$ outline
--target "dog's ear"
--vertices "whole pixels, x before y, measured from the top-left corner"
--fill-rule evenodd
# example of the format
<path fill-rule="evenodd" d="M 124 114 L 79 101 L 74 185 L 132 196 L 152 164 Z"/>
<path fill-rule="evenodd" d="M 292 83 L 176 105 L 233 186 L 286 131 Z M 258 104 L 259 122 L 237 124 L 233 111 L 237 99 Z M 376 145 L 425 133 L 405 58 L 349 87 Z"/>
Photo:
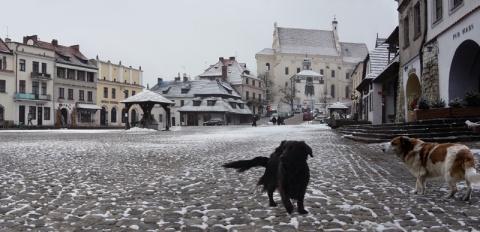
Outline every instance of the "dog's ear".
<path fill-rule="evenodd" d="M 409 137 L 403 136 L 401 137 L 400 138 L 400 144 L 402 148 L 407 148 L 411 146 L 411 142 Z"/>
<path fill-rule="evenodd" d="M 313 153 L 312 148 L 303 141 L 302 142 L 304 145 L 305 152 L 313 158 Z"/>

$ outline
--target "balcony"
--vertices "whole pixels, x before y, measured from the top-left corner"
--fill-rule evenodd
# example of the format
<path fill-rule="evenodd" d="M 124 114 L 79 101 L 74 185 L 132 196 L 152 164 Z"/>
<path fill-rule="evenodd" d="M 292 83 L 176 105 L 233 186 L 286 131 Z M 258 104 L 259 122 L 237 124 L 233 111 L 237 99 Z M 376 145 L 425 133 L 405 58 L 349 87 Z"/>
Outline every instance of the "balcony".
<path fill-rule="evenodd" d="M 32 72 L 31 73 L 31 77 L 32 79 L 43 80 L 52 80 L 51 75 L 46 73 Z"/>
<path fill-rule="evenodd" d="M 15 93 L 14 98 L 16 100 L 36 100 L 47 101 L 51 101 L 51 96 L 49 95 L 43 95 L 28 93 Z"/>

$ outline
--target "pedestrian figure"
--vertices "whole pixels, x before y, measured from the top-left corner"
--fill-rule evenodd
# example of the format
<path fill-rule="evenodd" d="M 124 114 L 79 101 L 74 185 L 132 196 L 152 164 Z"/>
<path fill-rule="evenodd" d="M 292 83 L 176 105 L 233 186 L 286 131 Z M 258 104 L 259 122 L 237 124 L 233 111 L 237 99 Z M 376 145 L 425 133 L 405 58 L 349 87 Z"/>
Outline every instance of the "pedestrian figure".
<path fill-rule="evenodd" d="M 63 115 L 61 115 L 61 125 L 63 126 L 65 123 L 65 119 Z"/>
<path fill-rule="evenodd" d="M 256 124 L 257 119 L 256 115 L 253 115 L 253 117 L 252 128 L 253 126 L 257 127 L 257 122 Z"/>
<path fill-rule="evenodd" d="M 32 125 L 33 127 L 33 125 L 32 121 L 33 117 L 32 113 L 29 113 L 28 116 L 28 124 L 26 125 Z"/>
<path fill-rule="evenodd" d="M 276 125 L 277 121 L 277 118 L 275 117 L 273 117 L 272 120 L 273 125 Z"/>
<path fill-rule="evenodd" d="M 277 123 L 278 125 L 282 125 L 283 123 L 283 118 L 284 117 L 280 116 L 279 115 Z"/>

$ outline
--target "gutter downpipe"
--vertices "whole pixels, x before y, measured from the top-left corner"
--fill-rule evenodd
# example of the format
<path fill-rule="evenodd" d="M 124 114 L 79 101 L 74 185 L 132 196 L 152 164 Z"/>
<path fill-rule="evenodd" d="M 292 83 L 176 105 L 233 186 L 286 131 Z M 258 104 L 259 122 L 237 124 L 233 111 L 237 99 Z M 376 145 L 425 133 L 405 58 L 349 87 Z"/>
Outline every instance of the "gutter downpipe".
<path fill-rule="evenodd" d="M 428 0 L 424 0 L 424 29 L 423 36 L 419 50 L 420 71 L 420 75 L 423 76 L 423 49 L 426 42 L 426 38 L 428 30 L 427 19 L 428 21 L 428 13 L 427 4 Z"/>

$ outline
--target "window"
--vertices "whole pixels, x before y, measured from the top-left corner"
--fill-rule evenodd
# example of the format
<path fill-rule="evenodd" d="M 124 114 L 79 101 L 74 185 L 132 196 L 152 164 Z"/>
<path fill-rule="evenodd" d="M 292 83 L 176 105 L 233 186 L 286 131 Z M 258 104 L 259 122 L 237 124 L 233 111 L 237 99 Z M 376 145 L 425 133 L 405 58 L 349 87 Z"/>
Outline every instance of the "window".
<path fill-rule="evenodd" d="M 39 93 L 39 82 L 32 82 L 32 93 L 38 95 Z"/>
<path fill-rule="evenodd" d="M 132 95 L 133 97 L 136 93 L 137 92 L 132 90 Z"/>
<path fill-rule="evenodd" d="M 77 74 L 77 80 L 81 81 L 85 81 L 85 72 L 83 71 L 78 71 Z"/>
<path fill-rule="evenodd" d="M 46 120 L 50 120 L 50 107 L 44 107 L 44 114 L 43 119 Z"/>
<path fill-rule="evenodd" d="M 260 102 L 261 100 L 262 102 L 262 95 L 260 93 L 258 98 Z"/>
<path fill-rule="evenodd" d="M 94 82 L 94 73 L 90 72 L 87 72 L 87 82 Z"/>
<path fill-rule="evenodd" d="M 463 0 L 450 0 L 451 4 L 451 10 L 455 9 L 456 8 L 462 4 L 463 2 Z"/>
<path fill-rule="evenodd" d="M 201 105 L 201 101 L 197 100 L 193 100 L 193 106 L 200 106 Z"/>
<path fill-rule="evenodd" d="M 435 1 L 434 4 L 435 4 L 434 9 L 435 9 L 433 21 L 435 22 L 441 19 L 442 17 L 443 6 L 442 3 L 443 5 L 442 1 L 444 0 L 433 0 Z"/>
<path fill-rule="evenodd" d="M 324 69 L 320 69 L 320 74 L 323 75 L 324 75 Z"/>
<path fill-rule="evenodd" d="M 288 75 L 289 74 L 289 70 L 288 67 L 285 67 L 285 75 Z"/>
<path fill-rule="evenodd" d="M 79 100 L 84 101 L 84 90 L 79 90 Z"/>
<path fill-rule="evenodd" d="M 252 85 L 255 86 L 255 80 L 252 80 Z"/>
<path fill-rule="evenodd" d="M 297 68 L 297 73 L 301 72 L 300 71 L 300 68 Z"/>
<path fill-rule="evenodd" d="M 3 121 L 4 119 L 4 108 L 2 107 L 0 107 L 0 121 Z"/>
<path fill-rule="evenodd" d="M 246 100 L 249 100 L 249 91 L 246 91 Z"/>
<path fill-rule="evenodd" d="M 163 119 L 163 115 L 161 114 L 159 114 L 159 121 L 157 122 L 164 122 L 162 121 Z"/>
<path fill-rule="evenodd" d="M 331 77 L 334 78 L 335 76 L 335 70 L 331 70 Z"/>
<path fill-rule="evenodd" d="M 108 88 L 106 87 L 104 87 L 104 98 L 108 98 Z"/>
<path fill-rule="evenodd" d="M 249 79 L 247 77 L 246 79 L 246 83 L 248 86 L 249 82 Z"/>
<path fill-rule="evenodd" d="M 330 92 L 332 93 L 330 94 L 332 98 L 335 98 L 335 85 L 331 85 L 331 91 Z"/>
<path fill-rule="evenodd" d="M 184 106 L 184 100 L 181 100 L 180 102 L 181 106 Z"/>
<path fill-rule="evenodd" d="M 64 93 L 64 88 L 59 88 L 59 98 L 65 99 L 63 98 L 65 98 Z"/>
<path fill-rule="evenodd" d="M 128 90 L 124 90 L 124 97 L 125 99 L 128 98 L 129 94 L 129 91 Z"/>
<path fill-rule="evenodd" d="M 47 73 L 47 64 L 46 63 L 42 63 L 42 73 L 45 74 Z"/>
<path fill-rule="evenodd" d="M 29 114 L 32 114 L 32 119 L 35 120 L 36 118 L 36 106 L 29 106 Z"/>
<path fill-rule="evenodd" d="M 112 99 L 116 99 L 116 89 L 114 88 L 112 88 L 112 94 L 111 92 L 112 98 Z"/>
<path fill-rule="evenodd" d="M 420 2 L 418 2 L 414 7 L 414 36 L 416 37 L 420 35 L 421 33 L 421 21 L 420 6 Z"/>
<path fill-rule="evenodd" d="M 32 72 L 39 73 L 39 62 L 35 61 L 33 61 L 32 64 Z"/>
<path fill-rule="evenodd" d="M 74 96 L 73 98 L 74 93 L 73 89 L 68 89 L 68 99 L 74 99 Z"/>
<path fill-rule="evenodd" d="M 207 106 L 214 106 L 215 105 L 215 101 L 213 100 L 207 100 Z"/>
<path fill-rule="evenodd" d="M 6 81 L 4 80 L 0 80 L 0 92 L 5 93 L 6 91 Z"/>
<path fill-rule="evenodd" d="M 4 55 L 3 57 L 0 61 L 1 61 L 0 64 L 0 70 L 3 70 L 1 69 L 6 70 L 7 68 L 7 63 L 6 58 Z"/>
<path fill-rule="evenodd" d="M 256 94 L 254 93 L 252 93 L 252 99 L 255 99 Z"/>
<path fill-rule="evenodd" d="M 41 94 L 43 95 L 47 95 L 47 83 L 41 83 Z"/>
<path fill-rule="evenodd" d="M 19 85 L 19 92 L 22 93 L 26 93 L 26 81 L 24 80 L 20 80 Z"/>
<path fill-rule="evenodd" d="M 409 18 L 410 17 L 406 16 L 403 21 L 404 39 L 404 47 L 407 47 L 409 44 Z"/>
<path fill-rule="evenodd" d="M 25 71 L 26 69 L 26 63 L 24 59 L 20 59 L 19 64 L 20 62 L 20 71 Z"/>
<path fill-rule="evenodd" d="M 270 64 L 268 63 L 266 63 L 266 70 L 269 71 L 270 69 Z"/>
<path fill-rule="evenodd" d="M 116 108 L 112 108 L 111 113 L 111 121 L 112 123 L 116 123 L 117 121 L 117 112 Z"/>
<path fill-rule="evenodd" d="M 62 68 L 58 67 L 57 70 L 57 77 L 60 78 L 65 78 L 65 70 L 66 72 L 65 68 Z"/>
<path fill-rule="evenodd" d="M 87 94 L 88 101 L 91 101 L 89 102 L 93 101 L 93 92 L 92 91 L 88 91 Z"/>
<path fill-rule="evenodd" d="M 72 69 L 68 69 L 67 72 L 67 79 L 70 79 L 75 80 L 75 70 Z"/>
<path fill-rule="evenodd" d="M 347 86 L 345 88 L 345 98 L 350 98 L 351 97 L 350 94 L 350 88 L 351 87 Z"/>

